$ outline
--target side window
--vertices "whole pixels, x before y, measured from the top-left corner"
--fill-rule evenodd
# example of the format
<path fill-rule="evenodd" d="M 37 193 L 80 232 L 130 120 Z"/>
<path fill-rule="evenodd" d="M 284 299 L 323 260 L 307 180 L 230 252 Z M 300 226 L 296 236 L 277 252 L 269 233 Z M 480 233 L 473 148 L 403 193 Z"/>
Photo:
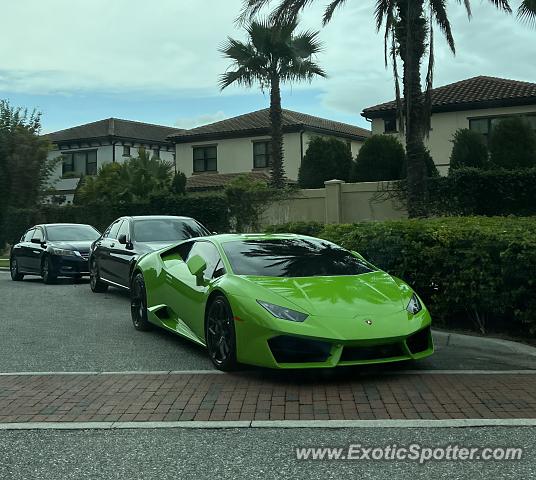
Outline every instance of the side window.
<path fill-rule="evenodd" d="M 195 255 L 199 255 L 206 261 L 207 267 L 203 276 L 207 279 L 213 278 L 216 268 L 221 259 L 220 255 L 217 249 L 211 242 L 203 241 L 196 241 L 188 254 L 188 258 L 185 261 Z"/>
<path fill-rule="evenodd" d="M 35 229 L 31 229 L 27 231 L 21 240 L 21 241 L 26 242 L 30 242 L 33 235 L 35 231 Z"/>
<path fill-rule="evenodd" d="M 190 242 L 185 242 L 181 244 L 176 247 L 176 251 L 181 257 L 184 261 L 186 261 L 188 257 L 194 243 L 193 241 L 188 241 Z"/>
<path fill-rule="evenodd" d="M 39 240 L 41 243 L 44 239 L 43 233 L 41 229 L 40 228 L 36 228 L 32 237 L 34 239 L 39 239 Z"/>
<path fill-rule="evenodd" d="M 130 234 L 129 223 L 131 223 L 127 220 L 124 220 L 121 225 L 119 229 L 117 234 L 117 238 L 119 238 L 120 235 L 125 234 L 127 237 L 127 239 L 130 238 Z"/>
<path fill-rule="evenodd" d="M 106 237 L 111 239 L 115 239 L 117 238 L 117 234 L 122 222 L 122 220 L 117 220 L 119 221 L 114 222 L 111 226 L 107 231 Z"/>

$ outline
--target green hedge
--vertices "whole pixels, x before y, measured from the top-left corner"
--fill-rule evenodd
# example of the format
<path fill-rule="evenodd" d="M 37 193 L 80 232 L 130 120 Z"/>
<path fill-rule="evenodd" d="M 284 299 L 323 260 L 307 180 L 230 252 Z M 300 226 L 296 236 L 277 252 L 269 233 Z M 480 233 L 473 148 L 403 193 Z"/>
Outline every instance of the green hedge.
<path fill-rule="evenodd" d="M 448 177 L 444 177 L 429 179 L 429 210 L 438 215 L 484 215 L 488 216 L 507 215 L 536 215 L 536 168 L 513 170 L 498 169 L 490 170 L 485 170 L 474 168 L 461 168 L 451 172 Z"/>
<path fill-rule="evenodd" d="M 62 206 L 44 205 L 34 209 L 11 209 L 6 216 L 0 232 L 0 244 L 10 243 L 19 238 L 28 227 L 38 223 L 50 223 L 63 222 L 86 223 L 94 226 L 102 232 L 115 218 L 127 215 L 180 215 L 189 216 L 197 219 L 212 231 L 227 231 L 229 227 L 228 210 L 227 203 L 224 196 L 219 194 L 176 196 L 168 195 L 154 196 L 148 202 L 140 203 L 110 204 L 100 203 L 84 205 L 70 205 Z"/>
<path fill-rule="evenodd" d="M 536 217 L 449 217 L 434 219 L 359 223 L 348 225 L 328 225 L 320 231 L 317 224 L 312 224 L 310 232 L 359 252 L 377 266 L 406 281 L 422 296 L 432 314 L 435 325 L 448 327 L 534 336 L 536 332 Z M 303 232 L 307 231 L 305 223 L 278 226 L 269 230 Z"/>

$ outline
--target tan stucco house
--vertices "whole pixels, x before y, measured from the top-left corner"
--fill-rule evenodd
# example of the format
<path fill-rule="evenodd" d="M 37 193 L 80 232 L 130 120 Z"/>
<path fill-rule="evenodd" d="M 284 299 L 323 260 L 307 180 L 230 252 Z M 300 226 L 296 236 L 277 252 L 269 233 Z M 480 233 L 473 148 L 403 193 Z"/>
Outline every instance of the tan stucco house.
<path fill-rule="evenodd" d="M 478 76 L 436 88 L 432 92 L 432 106 L 431 129 L 427 142 L 427 146 L 441 174 L 447 174 L 452 146 L 452 138 L 455 131 L 461 128 L 469 128 L 479 132 L 487 138 L 495 123 L 506 117 L 522 115 L 528 119 L 536 131 L 536 83 L 532 83 L 485 76 Z M 373 134 L 398 134 L 403 143 L 403 136 L 399 134 L 396 116 L 396 104 L 395 100 L 363 109 L 362 115 L 371 121 Z"/>
<path fill-rule="evenodd" d="M 270 130 L 269 109 L 264 109 L 192 129 L 178 132 L 168 136 L 168 140 L 175 143 L 176 167 L 188 177 L 188 189 L 204 189 L 222 186 L 237 175 L 247 173 L 260 178 L 267 178 L 270 170 Z M 361 145 L 370 134 L 368 130 L 355 126 L 288 110 L 283 110 L 283 124 L 284 162 L 285 174 L 290 181 L 297 180 L 299 169 L 310 140 L 316 136 L 327 136 L 337 138 L 348 143 L 354 157 Z"/>
<path fill-rule="evenodd" d="M 175 146 L 166 139 L 168 135 L 182 131 L 176 128 L 114 118 L 109 118 L 50 133 L 44 136 L 52 143 L 52 149 L 47 156 L 51 159 L 61 156 L 62 160 L 58 165 L 55 173 L 50 180 L 59 195 L 64 196 L 67 203 L 72 201 L 75 189 L 81 175 L 95 175 L 100 167 L 107 163 L 123 161 L 137 155 L 138 150 L 141 146 L 163 160 L 173 162 L 175 153 Z"/>

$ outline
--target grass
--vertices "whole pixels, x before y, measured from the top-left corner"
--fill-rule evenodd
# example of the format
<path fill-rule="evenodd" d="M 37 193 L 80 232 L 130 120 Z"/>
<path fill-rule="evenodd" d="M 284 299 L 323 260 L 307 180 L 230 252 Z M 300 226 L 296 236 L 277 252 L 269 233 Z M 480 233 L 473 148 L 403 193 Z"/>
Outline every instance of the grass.
<path fill-rule="evenodd" d="M 9 258 L 4 258 L 0 257 L 0 268 L 5 267 L 5 268 L 9 268 Z"/>

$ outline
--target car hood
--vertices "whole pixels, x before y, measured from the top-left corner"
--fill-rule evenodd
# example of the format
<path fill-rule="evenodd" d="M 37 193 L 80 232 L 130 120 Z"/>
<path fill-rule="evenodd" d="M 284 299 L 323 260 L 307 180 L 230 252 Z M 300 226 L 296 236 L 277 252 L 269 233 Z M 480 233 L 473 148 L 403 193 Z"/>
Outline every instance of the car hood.
<path fill-rule="evenodd" d="M 248 280 L 277 294 L 296 305 L 299 310 L 312 315 L 329 316 L 336 315 L 340 317 L 349 318 L 379 312 L 385 315 L 390 313 L 399 312 L 405 309 L 404 300 L 405 296 L 401 288 L 390 275 L 384 272 L 372 272 L 354 276 L 312 277 L 291 278 L 246 276 Z"/>
<path fill-rule="evenodd" d="M 94 241 L 56 241 L 52 242 L 48 242 L 50 246 L 63 249 L 70 250 L 78 251 L 82 253 L 88 253 L 92 244 Z"/>

